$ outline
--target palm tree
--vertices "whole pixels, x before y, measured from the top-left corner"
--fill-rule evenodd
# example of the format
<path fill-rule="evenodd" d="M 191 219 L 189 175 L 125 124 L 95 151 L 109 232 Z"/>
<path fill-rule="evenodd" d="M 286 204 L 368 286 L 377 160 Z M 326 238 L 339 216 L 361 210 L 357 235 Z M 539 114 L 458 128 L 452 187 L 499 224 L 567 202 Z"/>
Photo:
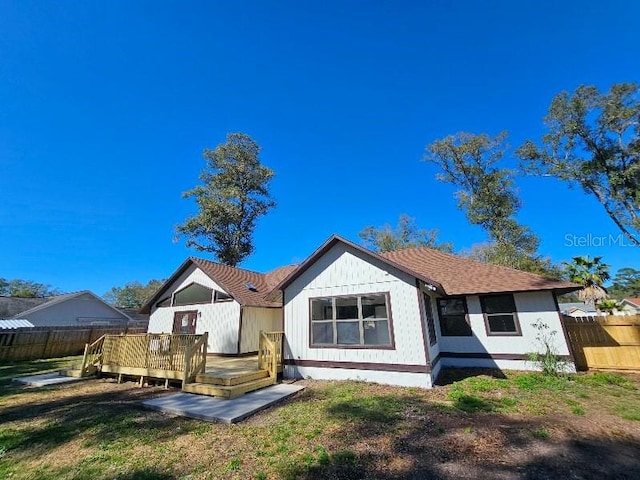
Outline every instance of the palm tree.
<path fill-rule="evenodd" d="M 594 305 L 608 297 L 606 290 L 602 287 L 603 283 L 610 278 L 608 265 L 601 262 L 602 257 L 595 257 L 591 260 L 588 256 L 578 256 L 573 258 L 572 263 L 564 262 L 567 274 L 570 280 L 583 286 L 583 288 L 578 293 L 579 299 L 588 304 Z"/>

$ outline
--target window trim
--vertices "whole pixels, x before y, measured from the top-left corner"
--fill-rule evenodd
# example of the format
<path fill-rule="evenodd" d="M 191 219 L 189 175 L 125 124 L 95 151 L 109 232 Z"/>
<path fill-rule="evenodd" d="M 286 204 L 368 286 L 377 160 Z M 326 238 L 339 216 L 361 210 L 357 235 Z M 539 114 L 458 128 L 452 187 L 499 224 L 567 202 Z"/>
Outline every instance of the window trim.
<path fill-rule="evenodd" d="M 363 349 L 370 350 L 396 350 L 392 313 L 392 306 L 389 292 L 369 292 L 365 293 L 359 293 L 336 295 L 328 295 L 308 298 L 308 344 L 310 349 L 322 349 L 326 348 L 339 349 L 350 349 L 359 350 Z M 390 340 L 390 344 L 386 345 L 342 344 L 312 344 L 313 329 L 312 310 L 312 300 L 347 298 L 358 297 L 359 315 L 361 314 L 361 301 L 359 297 L 375 295 L 384 295 L 387 309 L 387 318 Z M 334 327 L 334 339 L 336 335 L 335 325 L 338 321 L 334 318 L 331 322 Z M 364 319 L 358 318 L 360 325 Z"/>
<path fill-rule="evenodd" d="M 182 311 L 173 311 L 173 322 L 172 333 L 179 335 L 186 335 L 182 333 L 177 333 L 174 331 L 176 326 L 176 320 L 178 315 L 182 314 L 186 314 L 189 316 L 193 315 L 195 320 L 193 328 L 193 333 L 185 333 L 191 335 L 196 334 L 199 314 L 199 310 L 186 310 Z"/>
<path fill-rule="evenodd" d="M 479 298 L 487 336 L 496 337 L 515 337 L 522 336 L 522 331 L 518 316 L 517 307 L 515 301 L 515 297 L 513 293 L 500 293 L 498 294 L 479 295 Z M 501 297 L 503 296 L 510 296 L 513 306 L 513 312 L 510 312 L 514 319 L 515 332 L 492 332 L 490 328 L 489 316 L 500 315 L 508 315 L 509 312 L 503 312 L 492 314 L 487 314 L 485 311 L 485 299 L 493 297 Z"/>
<path fill-rule="evenodd" d="M 160 299 L 155 305 L 156 308 L 164 308 L 171 307 L 172 305 L 173 299 L 172 295 L 170 295 Z M 166 305 L 159 305 L 164 302 L 168 300 L 168 304 Z"/>
<path fill-rule="evenodd" d="M 466 296 L 450 296 L 448 297 L 439 297 L 436 299 L 440 328 L 440 333 L 442 337 L 473 337 L 473 332 L 468 311 L 468 307 L 467 300 Z M 447 316 L 442 313 L 441 300 L 455 300 L 457 299 L 462 299 L 464 308 L 464 319 L 467 324 L 469 328 L 469 334 L 463 335 L 453 335 L 445 333 L 442 327 L 442 319 Z"/>
<path fill-rule="evenodd" d="M 182 288 L 174 292 L 172 296 L 171 307 L 183 307 L 191 305 L 208 304 L 213 303 L 214 289 L 200 283 L 194 281 L 190 283 Z M 196 302 L 186 304 L 176 305 L 176 297 L 178 293 L 182 292 L 193 285 L 197 285 L 207 289 L 211 290 L 211 297 L 210 301 Z"/>
<path fill-rule="evenodd" d="M 437 342 L 437 334 L 435 324 L 435 319 L 433 313 L 433 304 L 431 296 L 427 293 L 421 290 L 420 291 L 422 294 L 422 301 L 424 310 L 424 314 L 427 325 L 427 329 L 429 340 L 430 347 L 433 347 Z"/>
<path fill-rule="evenodd" d="M 234 300 L 233 296 L 224 291 L 213 289 L 214 291 L 212 298 L 212 303 L 222 303 L 234 301 Z M 222 294 L 226 296 L 226 298 L 218 298 L 218 294 Z"/>

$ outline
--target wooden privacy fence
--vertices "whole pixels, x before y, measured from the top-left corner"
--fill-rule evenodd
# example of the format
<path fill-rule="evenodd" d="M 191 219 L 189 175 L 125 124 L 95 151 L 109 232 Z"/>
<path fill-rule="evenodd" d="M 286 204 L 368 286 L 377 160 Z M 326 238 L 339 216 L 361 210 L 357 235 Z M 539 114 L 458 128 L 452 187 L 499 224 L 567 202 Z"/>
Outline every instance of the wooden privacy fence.
<path fill-rule="evenodd" d="M 0 362 L 5 363 L 16 361 L 51 358 L 82 354 L 86 344 L 92 343 L 100 337 L 106 334 L 135 333 L 141 333 L 147 330 L 143 328 L 109 327 L 89 327 L 85 328 L 69 327 L 38 327 L 26 329 L 6 330 L 0 331 Z"/>
<path fill-rule="evenodd" d="M 631 315 L 629 316 L 599 316 L 577 317 L 563 316 L 563 322 L 573 351 L 576 368 L 580 370 L 586 370 L 590 368 L 601 369 L 640 370 L 640 315 Z"/>

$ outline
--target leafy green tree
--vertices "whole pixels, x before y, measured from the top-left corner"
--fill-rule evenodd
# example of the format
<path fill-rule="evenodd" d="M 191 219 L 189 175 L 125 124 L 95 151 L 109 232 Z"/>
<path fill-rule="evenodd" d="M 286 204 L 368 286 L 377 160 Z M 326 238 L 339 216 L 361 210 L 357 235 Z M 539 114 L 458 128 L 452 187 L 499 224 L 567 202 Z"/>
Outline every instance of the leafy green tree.
<path fill-rule="evenodd" d="M 597 308 L 602 312 L 604 312 L 610 315 L 613 315 L 615 311 L 620 309 L 621 307 L 620 303 L 614 299 L 604 299 L 599 301 Z"/>
<path fill-rule="evenodd" d="M 610 277 L 609 270 L 609 266 L 601 261 L 603 257 L 595 257 L 591 259 L 587 256 L 577 256 L 573 258 L 571 263 L 565 263 L 567 277 L 573 282 L 584 286 L 578 293 L 579 299 L 588 304 L 595 305 L 608 297 L 603 285 Z"/>
<path fill-rule="evenodd" d="M 257 219 L 267 213 L 275 204 L 268 191 L 268 184 L 274 174 L 272 170 L 262 165 L 259 160 L 260 146 L 249 136 L 242 133 L 232 133 L 227 135 L 226 141 L 212 150 L 205 149 L 203 154 L 206 164 L 200 175 L 202 184 L 184 193 L 182 197 L 195 199 L 200 213 L 190 217 L 182 224 L 177 226 L 177 235 L 187 237 L 186 245 L 201 251 L 212 252 L 221 263 L 234 266 L 241 262 L 254 251 L 253 234 Z"/>
<path fill-rule="evenodd" d="M 629 267 L 625 267 L 618 270 L 614 277 L 612 286 L 608 288 L 609 295 L 619 299 L 630 298 L 640 298 L 640 270 Z"/>
<path fill-rule="evenodd" d="M 0 278 L 0 295 L 7 296 L 29 298 L 34 298 L 45 297 L 60 294 L 59 290 L 53 288 L 49 285 L 27 280 L 16 279 L 8 280 Z"/>
<path fill-rule="evenodd" d="M 152 279 L 145 285 L 137 281 L 129 282 L 122 287 L 113 287 L 102 296 L 106 301 L 116 307 L 129 308 L 139 308 L 160 288 L 164 281 L 162 280 Z"/>
<path fill-rule="evenodd" d="M 401 214 L 397 226 L 394 228 L 388 224 L 378 227 L 369 226 L 360 231 L 359 235 L 366 247 L 374 251 L 383 252 L 391 251 L 411 247 L 427 247 L 436 249 L 447 252 L 453 252 L 453 246 L 450 242 L 442 243 L 437 242 L 438 230 L 435 229 L 427 230 L 420 229 L 415 223 L 415 219 L 405 214 Z"/>
<path fill-rule="evenodd" d="M 532 273 L 555 279 L 563 276 L 564 272 L 563 268 L 559 265 L 552 262 L 550 258 L 524 253 L 511 244 L 505 243 L 486 243 L 473 245 L 470 249 L 461 251 L 460 254 L 481 262 L 507 266 Z"/>
<path fill-rule="evenodd" d="M 547 260 L 538 256 L 539 239 L 528 227 L 520 224 L 515 218 L 521 203 L 514 186 L 514 172 L 506 168 L 501 168 L 497 165 L 503 158 L 507 148 L 506 141 L 507 132 L 503 132 L 493 138 L 485 134 L 476 135 L 464 132 L 436 141 L 426 147 L 425 160 L 440 167 L 442 171 L 436 177 L 441 181 L 453 184 L 459 188 L 456 194 L 459 208 L 464 211 L 470 223 L 481 226 L 489 235 L 489 244 L 474 247 L 469 255 L 479 260 L 529 271 L 551 275 L 555 273 Z"/>
<path fill-rule="evenodd" d="M 586 193 L 594 196 L 623 233 L 633 244 L 640 245 L 640 90 L 636 83 L 622 83 L 613 85 L 608 93 L 601 94 L 595 86 L 579 86 L 572 95 L 564 90 L 553 99 L 545 120 L 548 132 L 542 136 L 539 146 L 529 140 L 516 151 L 521 159 L 525 170 L 537 174 L 551 175 L 575 185 L 579 185 Z"/>

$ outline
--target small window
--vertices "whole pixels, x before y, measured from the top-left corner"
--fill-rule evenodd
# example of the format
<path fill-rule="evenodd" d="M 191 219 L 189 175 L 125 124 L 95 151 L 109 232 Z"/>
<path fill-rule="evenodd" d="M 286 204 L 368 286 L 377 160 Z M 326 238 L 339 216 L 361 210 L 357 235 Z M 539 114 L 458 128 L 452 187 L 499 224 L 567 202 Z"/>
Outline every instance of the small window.
<path fill-rule="evenodd" d="M 213 293 L 213 289 L 204 286 L 196 283 L 193 283 L 174 294 L 173 306 L 182 306 L 187 305 L 211 303 Z"/>
<path fill-rule="evenodd" d="M 516 311 L 514 298 L 512 294 L 505 294 L 503 295 L 480 296 L 480 299 L 485 320 L 485 324 L 488 335 L 521 335 L 520 327 Z"/>
<path fill-rule="evenodd" d="M 310 299 L 311 346 L 354 346 L 387 347 L 392 346 L 387 296 L 386 294 L 372 294 L 364 295 Z"/>
<path fill-rule="evenodd" d="M 221 302 L 232 301 L 233 297 L 224 292 L 216 290 L 214 293 L 214 302 Z"/>
<path fill-rule="evenodd" d="M 171 305 L 171 296 L 169 296 L 162 299 L 156 303 L 156 307 L 167 307 Z"/>
<path fill-rule="evenodd" d="M 472 336 L 472 330 L 467 318 L 467 307 L 465 297 L 457 297 L 455 298 L 442 298 L 438 299 L 438 307 L 440 320 L 441 334 L 444 336 Z"/>

